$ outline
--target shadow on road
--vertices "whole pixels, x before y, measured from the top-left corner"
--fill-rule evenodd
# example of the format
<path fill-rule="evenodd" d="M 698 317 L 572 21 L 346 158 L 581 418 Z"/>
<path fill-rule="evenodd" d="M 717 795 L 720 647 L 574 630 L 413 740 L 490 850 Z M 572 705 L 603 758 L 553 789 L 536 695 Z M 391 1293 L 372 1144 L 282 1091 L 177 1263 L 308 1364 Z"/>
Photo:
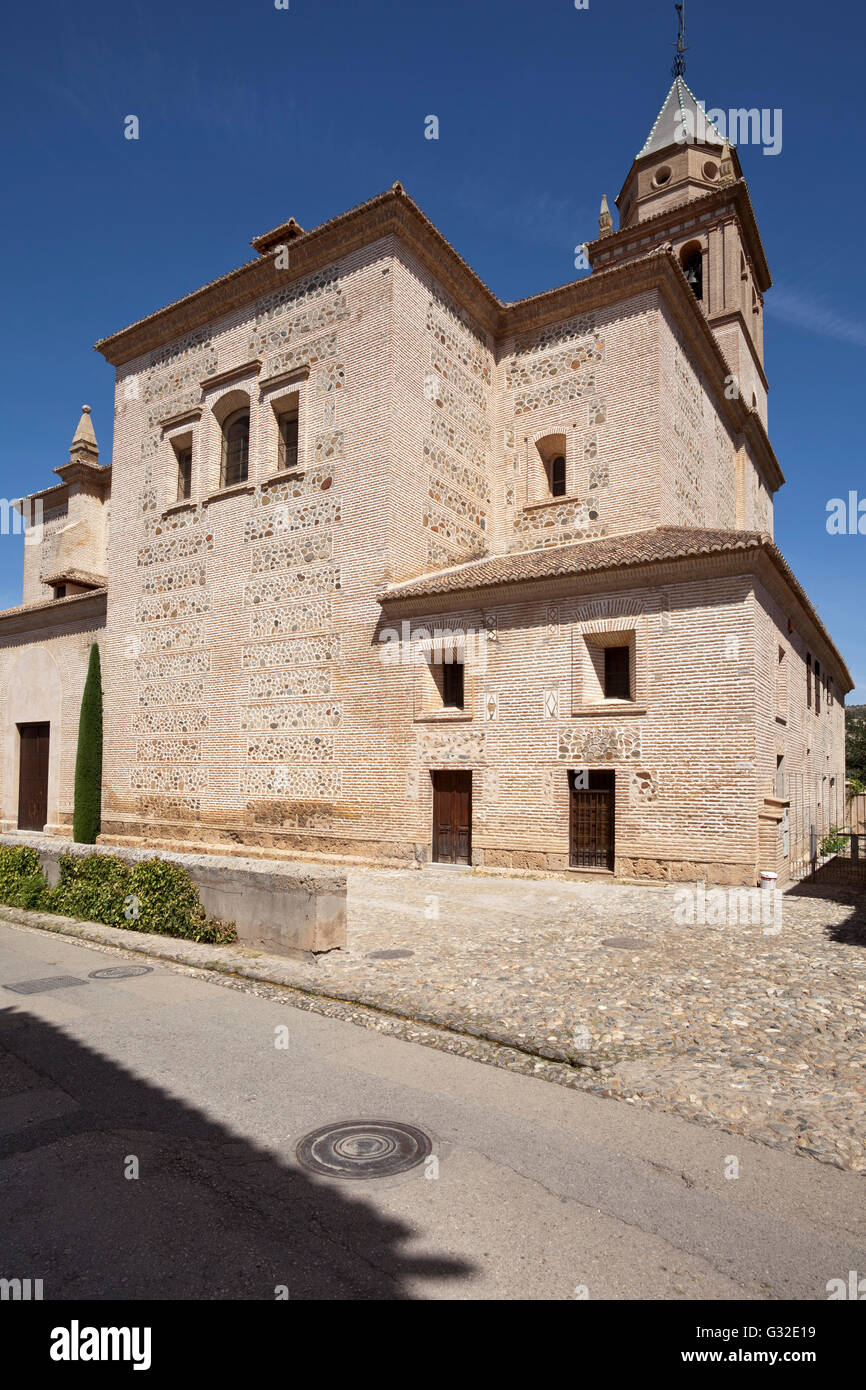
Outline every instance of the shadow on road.
<path fill-rule="evenodd" d="M 785 896 L 820 898 L 851 907 L 851 912 L 843 922 L 829 924 L 824 929 L 827 938 L 840 944 L 866 947 L 866 893 L 860 888 L 855 888 L 833 880 L 819 881 L 801 881 L 792 885 L 785 890 Z"/>
<path fill-rule="evenodd" d="M 419 1280 L 466 1279 L 474 1270 L 467 1262 L 408 1252 L 405 1247 L 423 1233 L 378 1212 L 354 1184 L 344 1192 L 281 1163 L 271 1154 L 21 1008 L 0 1009 L 0 1179 L 3 1189 L 3 1227 L 0 1277 L 43 1279 L 45 1299 L 275 1299 L 277 1286 L 284 1286 L 290 1299 L 353 1300 L 402 1300 L 425 1297 Z M 125 1177 L 131 1156 L 138 1160 L 138 1179 Z M 420 1170 L 411 1180 L 425 1184 Z"/>

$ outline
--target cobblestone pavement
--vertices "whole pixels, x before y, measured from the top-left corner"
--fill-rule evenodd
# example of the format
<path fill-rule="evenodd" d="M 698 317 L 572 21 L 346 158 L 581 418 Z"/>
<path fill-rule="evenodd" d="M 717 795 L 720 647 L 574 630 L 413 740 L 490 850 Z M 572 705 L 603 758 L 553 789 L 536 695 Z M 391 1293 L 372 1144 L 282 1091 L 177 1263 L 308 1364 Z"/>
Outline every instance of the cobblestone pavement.
<path fill-rule="evenodd" d="M 866 1171 L 864 1140 L 866 949 L 866 898 L 841 901 L 814 895 L 782 895 L 780 920 L 770 912 L 756 925 L 724 898 L 729 921 L 721 925 L 679 925 L 674 914 L 683 900 L 675 887 L 615 885 L 491 877 L 433 867 L 418 873 L 355 871 L 349 876 L 349 947 L 297 971 L 334 992 L 550 1058 L 544 1074 L 562 1082 L 695 1118 L 774 1144 L 791 1147 L 844 1168 Z M 707 919 L 719 915 L 718 898 L 706 902 Z M 412 953 L 382 958 L 382 951 Z"/>
<path fill-rule="evenodd" d="M 642 1106 L 650 1106 L 806 1154 L 845 1169 L 866 1172 L 864 1093 L 866 1089 L 866 897 L 781 894 L 781 914 L 754 923 L 738 904 L 706 896 L 705 924 L 681 922 L 684 888 L 509 877 L 429 867 L 417 872 L 354 870 L 349 875 L 348 947 L 307 962 L 242 946 L 217 947 L 5 908 L 0 919 L 85 938 L 102 946 L 161 958 L 195 970 L 219 971 L 225 984 L 283 997 L 294 1006 L 336 1016 L 389 1034 Z"/>

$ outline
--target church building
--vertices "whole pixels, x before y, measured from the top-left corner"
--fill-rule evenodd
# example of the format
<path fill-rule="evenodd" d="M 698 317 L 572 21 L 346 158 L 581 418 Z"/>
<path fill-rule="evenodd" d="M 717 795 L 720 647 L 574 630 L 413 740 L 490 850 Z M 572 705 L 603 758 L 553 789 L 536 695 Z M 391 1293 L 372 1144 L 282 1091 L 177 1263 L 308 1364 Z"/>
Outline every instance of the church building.
<path fill-rule="evenodd" d="M 618 229 L 603 200 L 598 238 L 585 248 L 593 273 L 525 300 L 501 302 L 396 182 L 390 190 L 308 231 L 293 219 L 253 240 L 253 260 L 96 344 L 117 374 L 112 464 L 103 466 L 87 406 L 55 485 L 17 504 L 28 520 L 22 605 L 0 614 L 2 828 L 71 836 L 78 715 L 91 643 L 101 646 L 104 704 L 102 844 L 413 866 L 433 861 L 600 876 L 754 885 L 763 870 L 787 879 L 801 826 L 793 786 L 818 806 L 844 786 L 844 697 L 853 684 L 843 659 L 773 539 L 773 497 L 785 480 L 768 435 L 762 308 L 772 280 L 738 153 L 699 117 L 695 99 L 679 74 L 617 197 Z M 684 111 L 700 137 L 682 141 Z"/>

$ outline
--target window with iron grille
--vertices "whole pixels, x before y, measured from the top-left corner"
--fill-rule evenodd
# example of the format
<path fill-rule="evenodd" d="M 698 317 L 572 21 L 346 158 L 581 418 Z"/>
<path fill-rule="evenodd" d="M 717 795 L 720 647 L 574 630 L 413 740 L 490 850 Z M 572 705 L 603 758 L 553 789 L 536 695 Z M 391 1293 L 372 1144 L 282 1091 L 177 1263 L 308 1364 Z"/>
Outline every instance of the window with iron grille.
<path fill-rule="evenodd" d="M 176 450 L 178 474 L 177 501 L 189 500 L 191 494 L 192 468 L 192 450 L 190 446 Z"/>
<path fill-rule="evenodd" d="M 284 470 L 293 470 L 298 468 L 299 419 L 297 412 L 292 412 L 281 417 L 280 424 L 280 467 Z"/>
<path fill-rule="evenodd" d="M 564 496 L 566 492 L 566 461 L 563 456 L 558 455 L 549 462 L 549 476 L 551 495 L 555 497 Z"/>
<path fill-rule="evenodd" d="M 221 479 L 221 487 L 228 487 L 247 481 L 249 469 L 249 449 L 250 415 L 248 410 L 241 410 L 228 417 L 223 426 L 223 449 Z"/>

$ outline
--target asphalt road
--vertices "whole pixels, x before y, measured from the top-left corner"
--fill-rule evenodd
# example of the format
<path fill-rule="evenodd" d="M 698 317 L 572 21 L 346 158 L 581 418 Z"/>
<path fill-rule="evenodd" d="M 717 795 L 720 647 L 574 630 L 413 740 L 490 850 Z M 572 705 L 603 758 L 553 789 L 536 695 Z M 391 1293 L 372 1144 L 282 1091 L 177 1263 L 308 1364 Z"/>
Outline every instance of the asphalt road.
<path fill-rule="evenodd" d="M 4 923 L 0 928 L 0 1278 L 42 1278 L 45 1298 L 272 1299 L 281 1285 L 291 1299 L 800 1299 L 827 1299 L 826 1281 L 866 1269 L 862 1178 L 707 1127 L 598 1098 L 398 1040 L 160 963 L 136 979 L 91 980 L 90 971 L 127 963 L 127 957 Z M 313 1177 L 295 1162 L 297 1140 L 323 1124 L 356 1119 L 390 1119 L 418 1126 L 432 1137 L 437 1162 L 388 1179 L 349 1181 Z M 30 995 L 10 992 L 7 985 L 61 975 L 87 983 Z"/>

